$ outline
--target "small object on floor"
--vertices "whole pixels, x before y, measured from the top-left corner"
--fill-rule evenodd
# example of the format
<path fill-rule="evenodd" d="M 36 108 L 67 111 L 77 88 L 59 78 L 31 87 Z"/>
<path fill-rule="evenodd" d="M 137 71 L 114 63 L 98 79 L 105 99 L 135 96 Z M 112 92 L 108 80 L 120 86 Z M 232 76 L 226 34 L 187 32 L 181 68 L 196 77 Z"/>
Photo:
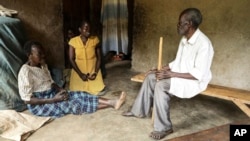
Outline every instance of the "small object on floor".
<path fill-rule="evenodd" d="M 173 129 L 168 129 L 170 130 L 159 132 L 161 131 L 155 131 L 151 132 L 150 137 L 154 139 L 159 140 L 172 133 L 173 133 Z"/>
<path fill-rule="evenodd" d="M 115 55 L 114 57 L 113 55 L 113 61 L 121 61 L 122 59 L 119 55 Z"/>

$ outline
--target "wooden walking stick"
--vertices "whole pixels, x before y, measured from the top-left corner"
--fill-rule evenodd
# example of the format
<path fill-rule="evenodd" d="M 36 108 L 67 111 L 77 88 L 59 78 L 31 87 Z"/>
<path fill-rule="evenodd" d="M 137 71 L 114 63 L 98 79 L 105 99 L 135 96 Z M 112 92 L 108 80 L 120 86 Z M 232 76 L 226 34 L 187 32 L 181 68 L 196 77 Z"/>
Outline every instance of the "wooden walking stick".
<path fill-rule="evenodd" d="M 160 70 L 162 67 L 162 49 L 163 41 L 163 37 L 160 37 L 159 49 L 158 62 L 158 68 L 156 69 Z"/>
<path fill-rule="evenodd" d="M 163 37 L 160 37 L 159 48 L 158 61 L 158 65 L 157 70 L 161 70 L 162 66 L 162 51 L 163 41 Z M 152 110 L 152 122 L 154 122 L 154 110 Z"/>

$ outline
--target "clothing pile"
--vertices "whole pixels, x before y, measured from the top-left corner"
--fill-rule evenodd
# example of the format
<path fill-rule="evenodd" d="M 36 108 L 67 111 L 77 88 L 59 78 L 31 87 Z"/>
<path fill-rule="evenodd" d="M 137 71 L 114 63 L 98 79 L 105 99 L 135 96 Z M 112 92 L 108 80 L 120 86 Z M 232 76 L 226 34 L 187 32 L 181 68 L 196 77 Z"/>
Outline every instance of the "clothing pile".
<path fill-rule="evenodd" d="M 23 113 L 17 112 L 14 110 L 0 110 L 0 135 L 1 137 L 17 141 L 23 141 L 27 139 L 30 135 L 45 124 L 52 120 L 52 118 L 48 117 L 40 117 Z"/>
<path fill-rule="evenodd" d="M 10 9 L 6 8 L 1 5 L 0 6 L 0 16 L 9 17 L 13 17 L 11 16 L 15 15 L 19 13 L 15 10 Z"/>

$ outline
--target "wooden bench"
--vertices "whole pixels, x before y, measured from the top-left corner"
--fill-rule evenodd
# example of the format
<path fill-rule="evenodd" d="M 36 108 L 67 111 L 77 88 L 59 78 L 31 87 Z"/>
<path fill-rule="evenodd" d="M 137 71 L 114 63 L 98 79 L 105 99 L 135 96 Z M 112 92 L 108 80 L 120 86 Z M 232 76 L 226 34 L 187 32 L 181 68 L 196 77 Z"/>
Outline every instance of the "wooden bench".
<path fill-rule="evenodd" d="M 249 91 L 238 89 L 226 87 L 215 85 L 209 84 L 206 90 L 201 93 L 203 95 L 214 97 L 222 99 L 231 101 L 237 105 L 249 118 L 250 116 L 250 108 L 247 106 L 250 105 L 250 91 Z M 131 81 L 140 82 L 142 83 L 145 77 L 145 73 L 141 73 L 137 75 L 136 75 L 131 78 Z"/>

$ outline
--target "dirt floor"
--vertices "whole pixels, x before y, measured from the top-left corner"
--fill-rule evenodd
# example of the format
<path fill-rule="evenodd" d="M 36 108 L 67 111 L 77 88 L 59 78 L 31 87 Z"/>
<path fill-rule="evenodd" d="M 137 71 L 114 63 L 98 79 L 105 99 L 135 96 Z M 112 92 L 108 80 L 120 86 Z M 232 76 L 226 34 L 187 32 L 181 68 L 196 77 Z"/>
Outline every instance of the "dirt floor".
<path fill-rule="evenodd" d="M 97 111 L 96 113 L 85 115 L 68 115 L 64 117 L 56 119 L 42 127 L 32 134 L 26 141 L 150 141 L 154 140 L 149 137 L 149 133 L 153 130 L 152 126 L 152 122 L 150 118 L 145 118 L 143 119 L 130 117 L 130 118 L 121 116 L 121 112 L 128 110 L 131 106 L 139 90 L 141 84 L 139 83 L 130 81 L 130 77 L 138 73 L 131 70 L 129 61 L 121 61 L 112 63 L 106 65 L 107 69 L 107 75 L 105 81 L 105 83 L 109 91 L 102 97 L 111 98 L 117 98 L 121 91 L 127 91 L 127 102 L 122 106 L 120 110 L 115 110 L 111 108 Z M 199 95 L 191 99 L 186 99 L 172 98 L 171 103 L 171 120 L 172 118 L 174 132 L 162 140 L 173 138 L 180 136 L 189 134 L 207 129 L 241 120 L 249 119 L 237 106 L 236 106 L 231 102 L 205 96 Z M 0 141 L 10 141 L 5 139 L 0 138 Z"/>

